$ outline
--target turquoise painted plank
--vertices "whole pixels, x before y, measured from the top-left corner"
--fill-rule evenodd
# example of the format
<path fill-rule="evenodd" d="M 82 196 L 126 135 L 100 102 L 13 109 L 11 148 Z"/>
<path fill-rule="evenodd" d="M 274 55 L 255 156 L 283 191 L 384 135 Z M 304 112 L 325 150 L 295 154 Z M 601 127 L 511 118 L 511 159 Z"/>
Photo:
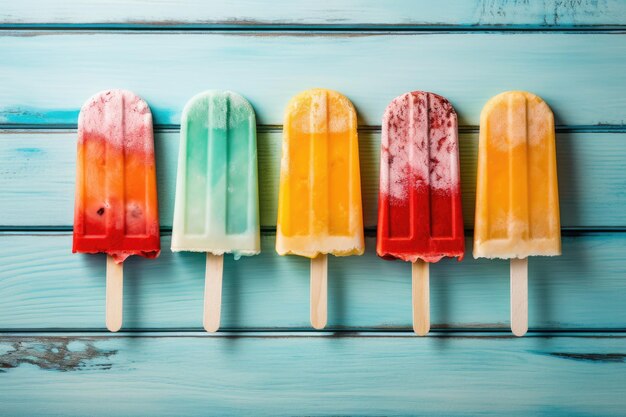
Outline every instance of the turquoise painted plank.
<path fill-rule="evenodd" d="M 58 226 L 71 227 L 73 218 L 76 134 L 72 132 L 19 133 L 5 130 L 0 137 L 0 226 L 27 227 Z M 626 212 L 622 208 L 626 201 L 626 172 L 622 169 L 626 154 L 626 133 L 562 133 L 557 135 L 558 161 L 562 223 L 563 227 L 626 227 Z M 278 181 L 282 134 L 279 130 L 261 131 L 258 141 L 261 223 L 265 227 L 273 227 L 276 223 Z M 166 228 L 171 227 L 172 219 L 179 135 L 177 131 L 156 134 L 156 147 L 161 225 Z M 380 134 L 376 132 L 361 132 L 360 137 L 360 156 L 365 226 L 373 228 L 376 224 L 377 196 L 378 190 Z M 471 133 L 460 136 L 463 203 L 466 228 L 473 228 L 477 147 L 477 134 Z"/>
<path fill-rule="evenodd" d="M 416 89 L 429 90 L 447 97 L 457 109 L 460 125 L 477 125 L 481 108 L 490 97 L 504 90 L 516 89 L 529 90 L 543 97 L 553 107 L 558 125 L 623 125 L 626 118 L 626 45 L 624 34 L 530 33 L 505 34 L 465 33 L 412 33 L 396 34 L 374 33 L 226 33 L 178 33 L 162 32 L 92 33 L 45 31 L 7 31 L 0 36 L 0 79 L 7 80 L 0 96 L 0 124 L 75 124 L 79 108 L 86 99 L 99 90 L 121 87 L 133 90 L 148 101 L 158 124 L 178 124 L 185 101 L 200 91 L 211 88 L 230 89 L 239 92 L 250 100 L 257 113 L 259 124 L 281 125 L 285 104 L 297 92 L 313 87 L 325 87 L 341 91 L 355 103 L 361 125 L 378 125 L 385 107 L 397 94 Z"/>
<path fill-rule="evenodd" d="M 43 0 L 23 0 L 5 4 L 0 12 L 0 24 L 120 24 L 145 25 L 164 27 L 217 25 L 231 27 L 262 25 L 302 26 L 307 25 L 340 26 L 367 25 L 382 26 L 397 25 L 410 27 L 452 25 L 470 26 L 483 25 L 535 25 L 540 27 L 590 25 L 626 25 L 626 5 L 621 0 L 579 0 L 575 1 L 549 0 L 526 2 L 503 0 L 479 0 L 475 1 L 441 0 L 434 2 L 426 0 L 397 0 L 390 2 L 375 0 L 326 0 L 293 2 L 288 0 L 263 1 L 241 0 L 224 2 L 218 1 L 186 0 L 181 8 L 180 1 L 112 0 L 102 0 L 90 1 L 88 5 L 78 0 L 51 3 Z"/>
<path fill-rule="evenodd" d="M 404 335 L 323 337 L 306 335 L 294 336 L 280 334 L 272 336 L 214 337 L 191 333 L 187 336 L 150 335 L 145 337 L 72 336 L 68 337 L 9 335 L 0 337 L 1 414 L 13 416 L 208 416 L 291 416 L 295 415 L 424 416 L 623 416 L 626 405 L 626 339 L 622 337 L 529 337 L 518 339 L 500 336 L 436 337 L 418 338 Z"/>
<path fill-rule="evenodd" d="M 0 329 L 104 329 L 105 256 L 71 254 L 71 235 L 51 233 L 30 235 L 0 234 Z M 531 329 L 626 329 L 626 261 L 624 257 L 626 233 L 605 233 L 563 237 L 563 257 L 530 259 L 529 316 Z M 234 261 L 230 255 L 225 258 L 222 315 L 222 327 L 228 329 L 309 329 L 309 260 L 299 257 L 279 257 L 274 251 L 274 236 L 262 236 L 262 255 Z M 375 238 L 366 238 L 366 255 L 343 258 L 331 257 L 329 263 L 329 329 L 411 329 L 411 291 L 410 264 L 398 261 L 385 261 L 375 256 Z M 203 283 L 205 256 L 195 253 L 172 254 L 169 250 L 170 238 L 162 237 L 163 253 L 156 261 L 133 257 L 125 263 L 124 326 L 128 329 L 201 329 Z M 467 240 L 468 255 L 464 261 L 446 260 L 431 267 L 431 299 L 433 327 L 437 329 L 508 329 L 509 313 L 509 270 L 507 261 L 472 260 L 471 241 Z"/>

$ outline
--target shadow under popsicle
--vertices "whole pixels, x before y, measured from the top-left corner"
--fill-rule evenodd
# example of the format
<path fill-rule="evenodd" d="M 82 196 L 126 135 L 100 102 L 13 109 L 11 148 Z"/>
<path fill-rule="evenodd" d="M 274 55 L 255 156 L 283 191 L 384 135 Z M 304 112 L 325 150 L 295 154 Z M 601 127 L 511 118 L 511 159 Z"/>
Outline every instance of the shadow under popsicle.
<path fill-rule="evenodd" d="M 130 329 L 137 329 L 141 327 L 143 316 L 140 305 L 142 297 L 141 294 L 143 285 L 142 282 L 145 277 L 145 269 L 140 267 L 142 266 L 137 263 L 146 261 L 153 262 L 155 261 L 136 257 L 129 257 L 124 263 L 124 314 L 122 326 L 122 331 Z"/>
<path fill-rule="evenodd" d="M 347 307 L 346 292 L 347 280 L 350 278 L 345 276 L 341 267 L 337 262 L 344 262 L 348 259 L 344 257 L 340 258 L 333 256 L 328 256 L 328 297 L 329 307 L 328 326 L 327 330 L 341 330 L 346 328 L 346 315 Z"/>

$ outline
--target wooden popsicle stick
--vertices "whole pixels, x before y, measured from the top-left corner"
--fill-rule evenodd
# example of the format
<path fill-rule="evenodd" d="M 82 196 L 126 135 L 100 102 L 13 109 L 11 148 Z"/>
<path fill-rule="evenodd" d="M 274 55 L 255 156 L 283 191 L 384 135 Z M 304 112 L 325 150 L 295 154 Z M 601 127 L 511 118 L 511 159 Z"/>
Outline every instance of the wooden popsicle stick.
<path fill-rule="evenodd" d="M 429 263 L 418 260 L 412 264 L 412 300 L 413 322 L 413 328 L 415 333 L 420 336 L 424 336 L 430 331 L 429 274 Z"/>
<path fill-rule="evenodd" d="M 324 329 L 327 323 L 327 254 L 320 254 L 316 257 L 311 259 L 311 265 L 310 278 L 311 282 L 310 295 L 310 320 L 313 327 L 319 330 Z"/>
<path fill-rule="evenodd" d="M 123 263 L 116 263 L 112 256 L 107 255 L 106 274 L 106 326 L 109 331 L 116 332 L 121 329 L 123 318 Z"/>
<path fill-rule="evenodd" d="M 511 309 L 511 329 L 514 335 L 519 336 L 523 336 L 528 331 L 528 258 L 522 259 L 511 259 L 510 264 L 510 276 L 511 282 L 510 287 Z"/>
<path fill-rule="evenodd" d="M 208 332 L 215 332 L 220 328 L 221 312 L 222 280 L 223 270 L 223 255 L 214 255 L 207 252 L 206 257 L 205 288 L 204 295 L 204 310 L 203 323 L 204 329 Z"/>

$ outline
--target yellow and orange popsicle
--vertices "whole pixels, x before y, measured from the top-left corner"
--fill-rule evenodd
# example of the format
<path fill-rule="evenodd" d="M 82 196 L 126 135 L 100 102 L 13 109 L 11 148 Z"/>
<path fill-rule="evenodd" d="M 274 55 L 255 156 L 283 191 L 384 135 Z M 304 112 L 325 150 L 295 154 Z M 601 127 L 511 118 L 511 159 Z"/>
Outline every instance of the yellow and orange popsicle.
<path fill-rule="evenodd" d="M 337 92 L 323 89 L 312 89 L 299 94 L 290 101 L 286 110 L 284 125 L 278 212 L 276 249 L 279 255 L 293 254 L 311 258 L 311 322 L 315 328 L 323 328 L 326 323 L 326 303 L 327 287 L 326 274 L 328 253 L 337 256 L 360 255 L 364 252 L 364 245 L 356 112 L 348 99 Z"/>
<path fill-rule="evenodd" d="M 561 254 L 561 244 L 554 119 L 551 109 L 540 97 L 524 91 L 510 91 L 498 95 L 489 100 L 481 112 L 474 243 L 473 253 L 475 258 L 494 258 L 511 259 L 511 324 L 513 332 L 521 337 L 527 330 L 527 256 L 553 256 Z"/>
<path fill-rule="evenodd" d="M 108 254 L 107 267 L 107 327 L 113 331 L 119 330 L 122 320 L 122 262 L 132 254 L 154 259 L 160 252 L 160 244 L 152 121 L 151 112 L 146 102 L 131 92 L 123 90 L 107 90 L 99 93 L 90 98 L 81 109 L 78 122 L 78 145 L 73 243 L 73 253 L 104 253 Z"/>

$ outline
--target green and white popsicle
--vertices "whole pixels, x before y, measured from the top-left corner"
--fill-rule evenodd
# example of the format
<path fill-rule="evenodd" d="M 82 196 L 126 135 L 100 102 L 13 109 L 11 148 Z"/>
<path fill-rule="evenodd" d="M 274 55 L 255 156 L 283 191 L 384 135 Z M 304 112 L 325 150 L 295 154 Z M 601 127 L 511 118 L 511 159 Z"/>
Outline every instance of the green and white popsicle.
<path fill-rule="evenodd" d="M 260 240 L 255 112 L 248 101 L 238 94 L 228 91 L 211 90 L 195 95 L 182 110 L 181 131 L 171 251 L 207 252 L 204 316 L 203 324 L 206 330 L 212 332 L 219 329 L 223 259 L 224 253 L 232 253 L 237 260 L 241 256 L 254 255 L 260 253 Z"/>

